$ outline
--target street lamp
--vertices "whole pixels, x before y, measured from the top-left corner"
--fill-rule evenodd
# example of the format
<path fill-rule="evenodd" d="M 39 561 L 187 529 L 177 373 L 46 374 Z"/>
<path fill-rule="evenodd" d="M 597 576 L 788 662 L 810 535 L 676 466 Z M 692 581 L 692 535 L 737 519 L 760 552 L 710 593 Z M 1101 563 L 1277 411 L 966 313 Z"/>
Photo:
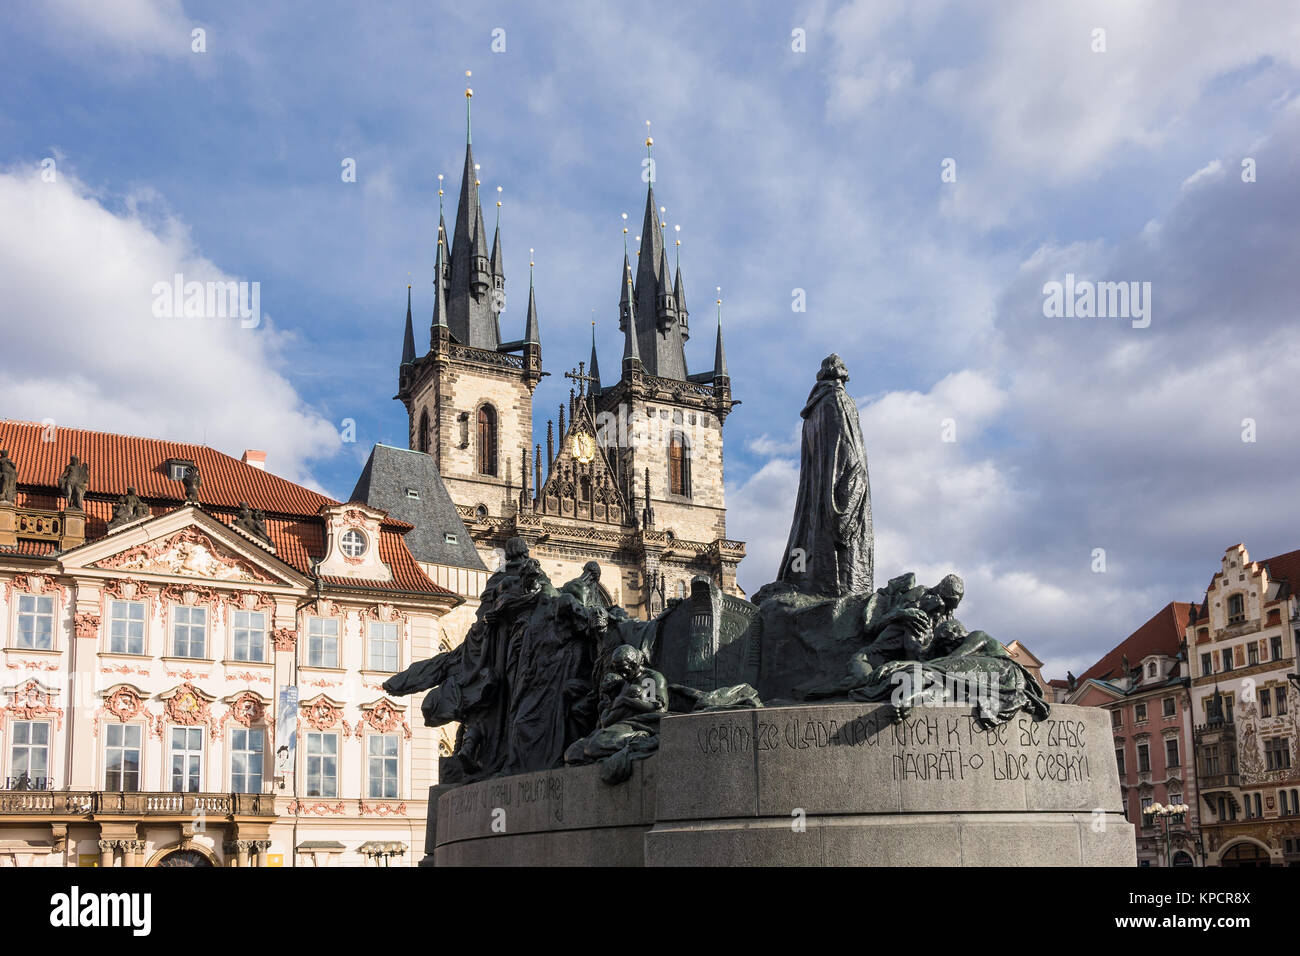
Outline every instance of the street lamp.
<path fill-rule="evenodd" d="M 1163 829 L 1163 836 L 1166 848 L 1166 867 L 1172 867 L 1171 852 L 1170 827 L 1182 823 L 1183 819 L 1189 808 L 1186 804 L 1180 804 L 1164 806 L 1158 803 L 1154 803 L 1142 809 L 1143 813 L 1153 821 L 1158 820 L 1162 821 Z"/>

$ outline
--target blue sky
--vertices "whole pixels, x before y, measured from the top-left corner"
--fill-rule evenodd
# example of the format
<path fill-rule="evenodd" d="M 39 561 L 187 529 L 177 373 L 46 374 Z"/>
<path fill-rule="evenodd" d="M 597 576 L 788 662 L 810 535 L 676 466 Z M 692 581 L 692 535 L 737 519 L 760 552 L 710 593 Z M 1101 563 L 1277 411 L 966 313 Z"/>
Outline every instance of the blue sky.
<path fill-rule="evenodd" d="M 849 365 L 870 454 L 880 578 L 911 568 L 934 580 L 952 568 L 968 578 L 967 624 L 1028 644 L 1055 675 L 1079 671 L 1171 599 L 1199 600 L 1224 548 L 1243 540 L 1255 559 L 1297 548 L 1296 281 L 1300 136 L 1300 13 L 1293 3 L 999 3 L 920 2 L 663 4 L 651 10 L 600 3 L 365 4 L 59 0 L 0 11 L 0 280 L 8 355 L 0 364 L 0 414 L 268 451 L 271 470 L 345 496 L 373 442 L 405 443 L 406 423 L 394 395 L 408 274 L 420 333 L 427 324 L 440 171 L 452 218 L 464 148 L 464 70 L 473 70 L 475 151 L 486 197 L 502 186 L 508 339 L 521 332 L 531 246 L 547 378 L 536 394 L 540 428 L 566 392 L 560 373 L 586 356 L 594 308 L 606 374 L 618 368 L 617 291 L 623 211 L 640 225 L 644 121 L 653 121 L 658 196 L 681 235 L 695 371 L 712 363 L 712 290 L 719 285 L 737 409 L 726 425 L 730 535 L 750 541 L 740 581 L 752 591 L 774 574 L 788 526 L 797 472 L 799 411 L 822 356 L 837 350 Z M 150 287 L 175 273 L 260 282 L 263 324 L 153 318 Z M 1153 283 L 1152 322 L 1044 318 L 1042 285 L 1065 276 Z M 337 428 L 350 417 L 358 441 L 341 445 Z M 356 159 L 357 182 L 341 181 L 343 159 Z M 805 290 L 807 312 L 791 311 L 794 289 Z M 1106 549 L 1106 572 L 1093 572 L 1094 549 Z M 956 161 L 956 182 L 940 180 L 946 158 Z M 953 419 L 957 441 L 941 441 L 943 420 Z M 1256 441 L 1242 442 L 1243 419 L 1255 421 Z M 193 29 L 203 29 L 206 52 L 192 51 Z"/>

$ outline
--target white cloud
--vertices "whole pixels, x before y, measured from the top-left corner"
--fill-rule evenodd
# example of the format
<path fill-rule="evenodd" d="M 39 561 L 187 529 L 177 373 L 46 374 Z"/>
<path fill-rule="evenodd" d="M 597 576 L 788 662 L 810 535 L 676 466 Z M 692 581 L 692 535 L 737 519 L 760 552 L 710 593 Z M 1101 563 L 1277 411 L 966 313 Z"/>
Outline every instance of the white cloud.
<path fill-rule="evenodd" d="M 180 0 L 115 0 L 111 4 L 98 0 L 48 0 L 35 6 L 44 14 L 49 37 L 58 44 L 70 47 L 98 46 L 110 48 L 123 53 L 145 53 L 173 57 L 190 55 L 192 25 L 186 17 Z"/>
<path fill-rule="evenodd" d="M 202 257 L 192 246 L 186 226 L 159 209 L 158 197 L 127 197 L 123 214 L 112 213 L 73 176 L 61 168 L 55 182 L 43 182 L 39 171 L 26 168 L 0 172 L 0 287 L 6 290 L 4 329 L 9 360 L 0 371 L 0 404 L 6 417 L 36 420 L 53 419 L 61 425 L 204 443 L 237 456 L 247 447 L 267 450 L 270 470 L 292 480 L 309 480 L 307 461 L 338 451 L 340 439 L 331 424 L 305 405 L 281 372 L 294 337 L 278 332 L 265 314 L 258 328 L 242 328 L 239 319 L 167 319 L 153 316 L 154 285 L 181 273 L 187 281 L 239 281 Z"/>

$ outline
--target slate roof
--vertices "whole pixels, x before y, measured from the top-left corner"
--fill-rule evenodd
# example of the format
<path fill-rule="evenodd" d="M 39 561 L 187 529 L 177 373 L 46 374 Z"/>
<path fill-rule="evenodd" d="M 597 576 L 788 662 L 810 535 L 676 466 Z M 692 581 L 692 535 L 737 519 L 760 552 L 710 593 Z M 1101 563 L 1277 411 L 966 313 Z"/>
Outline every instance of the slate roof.
<path fill-rule="evenodd" d="M 1121 673 L 1123 656 L 1127 656 L 1131 667 L 1137 667 L 1145 656 L 1156 654 L 1173 657 L 1178 655 L 1188 621 L 1192 605 L 1184 602 L 1170 602 L 1128 637 L 1077 678 L 1079 684 L 1089 680 L 1104 681 Z"/>
<path fill-rule="evenodd" d="M 381 444 L 376 444 L 349 499 L 382 510 L 415 527 L 405 537 L 405 544 L 418 561 L 478 570 L 486 569 L 430 455 L 425 453 Z M 415 489 L 419 495 L 418 499 L 408 498 L 407 489 Z M 454 543 L 446 540 L 448 532 L 455 537 Z"/>
<path fill-rule="evenodd" d="M 103 538 L 116 500 L 131 485 L 156 517 L 184 505 L 184 486 L 170 477 L 165 463 L 172 458 L 193 461 L 200 470 L 201 484 L 198 494 L 202 510 L 228 526 L 234 521 L 240 501 L 265 512 L 265 526 L 277 558 L 309 577 L 314 563 L 325 556 L 324 523 L 319 510 L 339 502 L 206 446 L 63 427 L 49 430 L 41 423 L 0 420 L 0 448 L 7 449 L 18 468 L 16 504 L 23 507 L 59 509 L 58 481 L 72 454 L 89 464 L 90 474 L 84 505 L 86 541 Z M 403 542 L 403 535 L 411 531 L 411 525 L 390 516 L 381 522 L 380 555 L 395 576 L 388 582 L 322 577 L 323 581 L 341 587 L 435 594 L 452 594 L 428 578 Z M 58 550 L 52 542 L 19 541 L 17 547 L 0 549 L 0 553 L 50 558 Z"/>

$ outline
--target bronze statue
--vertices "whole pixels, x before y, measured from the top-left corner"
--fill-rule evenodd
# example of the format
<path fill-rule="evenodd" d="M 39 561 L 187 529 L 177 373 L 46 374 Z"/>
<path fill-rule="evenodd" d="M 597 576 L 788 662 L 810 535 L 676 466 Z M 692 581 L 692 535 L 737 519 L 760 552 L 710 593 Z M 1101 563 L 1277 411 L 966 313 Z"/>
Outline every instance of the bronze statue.
<path fill-rule="evenodd" d="M 965 591 L 960 577 L 950 574 L 934 588 L 916 588 L 914 573 L 897 577 L 870 598 L 863 613 L 863 646 L 850 656 L 844 676 L 833 684 L 811 687 L 801 695 L 807 699 L 844 698 L 866 701 L 889 701 L 894 705 L 896 719 L 902 719 L 914 706 L 957 702 L 970 705 L 977 722 L 986 727 L 1003 723 L 1022 710 L 1038 721 L 1047 717 L 1050 709 L 1043 690 L 1031 673 L 1012 658 L 1005 647 L 983 631 L 970 631 L 952 614 Z"/>
<path fill-rule="evenodd" d="M 608 784 L 620 783 L 631 775 L 631 761 L 645 758 L 657 751 L 659 722 L 669 707 L 669 688 L 663 674 L 646 666 L 642 651 L 630 645 L 621 645 L 611 655 L 610 670 L 601 678 L 599 727 L 588 736 L 573 743 L 563 757 L 569 765 L 597 762 L 601 765 L 601 777 Z"/>
<path fill-rule="evenodd" d="M 867 461 L 857 407 L 843 387 L 849 379 L 846 367 L 838 355 L 832 354 L 823 361 L 816 383 L 801 414 L 803 418 L 800 481 L 789 538 L 777 579 L 805 594 L 835 597 L 871 590 L 873 582 L 873 534 Z"/>
<path fill-rule="evenodd" d="M 0 449 L 0 503 L 12 503 L 16 500 L 17 477 L 17 470 L 15 462 L 9 456 L 7 450 Z"/>
<path fill-rule="evenodd" d="M 201 485 L 201 477 L 199 469 L 197 465 L 192 465 L 187 468 L 182 480 L 185 492 L 185 498 L 186 502 L 199 503 L 198 493 Z"/>
<path fill-rule="evenodd" d="M 83 510 L 84 497 L 89 479 L 89 464 L 82 461 L 74 454 L 60 477 L 59 491 L 67 500 L 67 509 L 79 511 Z"/>

